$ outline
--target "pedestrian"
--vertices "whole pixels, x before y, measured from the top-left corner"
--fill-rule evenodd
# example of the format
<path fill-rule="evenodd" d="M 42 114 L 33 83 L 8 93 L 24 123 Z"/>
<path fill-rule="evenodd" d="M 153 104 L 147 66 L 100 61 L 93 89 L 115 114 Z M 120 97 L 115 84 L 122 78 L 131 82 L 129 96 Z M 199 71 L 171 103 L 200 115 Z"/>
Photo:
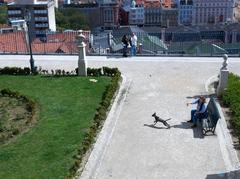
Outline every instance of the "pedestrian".
<path fill-rule="evenodd" d="M 187 107 L 190 104 L 197 104 L 197 105 L 196 109 L 191 110 L 191 120 L 190 120 L 186 122 L 191 122 L 194 124 L 190 127 L 194 128 L 198 126 L 197 125 L 198 120 L 200 120 L 207 117 L 208 115 L 207 109 L 206 98 L 204 96 L 200 96 L 197 100 L 191 103 L 187 103 Z"/>
<path fill-rule="evenodd" d="M 132 56 L 136 56 L 137 41 L 137 35 L 136 37 L 135 33 L 132 33 L 131 40 L 131 54 Z"/>
<path fill-rule="evenodd" d="M 128 35 L 124 35 L 122 38 L 123 48 L 123 57 L 127 57 L 128 46 L 129 44 L 129 40 L 127 36 Z"/>

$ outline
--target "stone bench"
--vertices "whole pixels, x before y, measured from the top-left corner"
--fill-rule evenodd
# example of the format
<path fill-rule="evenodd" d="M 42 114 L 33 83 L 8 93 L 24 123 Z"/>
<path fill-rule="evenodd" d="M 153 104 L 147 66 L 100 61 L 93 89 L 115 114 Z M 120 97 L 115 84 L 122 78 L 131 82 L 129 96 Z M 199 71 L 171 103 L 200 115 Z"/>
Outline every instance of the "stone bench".
<path fill-rule="evenodd" d="M 210 132 L 212 132 L 213 135 L 215 132 L 215 130 L 218 120 L 221 118 L 217 107 L 215 99 L 212 97 L 211 97 L 207 107 L 208 113 L 208 117 L 201 120 L 201 124 L 203 135 L 205 135 Z"/>

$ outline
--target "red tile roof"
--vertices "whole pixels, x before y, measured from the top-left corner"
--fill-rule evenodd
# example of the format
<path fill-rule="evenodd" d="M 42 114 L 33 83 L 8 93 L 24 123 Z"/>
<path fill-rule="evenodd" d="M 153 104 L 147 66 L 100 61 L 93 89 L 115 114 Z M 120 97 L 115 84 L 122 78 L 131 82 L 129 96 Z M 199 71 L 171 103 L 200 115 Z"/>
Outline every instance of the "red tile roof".
<path fill-rule="evenodd" d="M 78 52 L 77 45 L 77 40 L 76 38 L 78 34 L 77 32 L 68 32 L 66 33 L 61 33 L 51 34 L 47 35 L 47 42 L 43 42 L 39 39 L 35 39 L 32 44 L 32 49 L 33 53 L 40 54 L 60 53 L 71 54 L 75 54 Z M 25 32 L 21 31 L 16 31 L 18 32 L 6 33 L 0 34 L 0 53 L 28 53 L 28 47 L 26 39 Z M 90 31 L 84 31 L 83 33 L 87 39 L 85 40 L 88 44 L 89 40 Z"/>
<path fill-rule="evenodd" d="M 20 31 L 16 32 L 6 33 L 0 34 L 0 44 L 1 44 L 0 48 L 0 52 L 11 53 L 26 53 L 27 51 L 27 47 L 25 37 L 25 33 Z"/>

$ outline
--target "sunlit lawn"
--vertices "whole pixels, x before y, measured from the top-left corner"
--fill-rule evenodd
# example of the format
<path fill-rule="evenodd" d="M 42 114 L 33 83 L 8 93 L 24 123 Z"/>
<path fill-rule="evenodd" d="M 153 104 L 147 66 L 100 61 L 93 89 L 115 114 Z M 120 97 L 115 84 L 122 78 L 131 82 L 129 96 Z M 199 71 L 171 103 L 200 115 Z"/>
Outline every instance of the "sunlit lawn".
<path fill-rule="evenodd" d="M 8 88 L 13 91 L 17 91 L 29 97 L 38 103 L 40 112 L 39 116 L 38 123 L 26 133 L 7 145 L 0 145 L 0 178 L 32 178 L 66 178 L 68 175 L 69 169 L 73 166 L 74 160 L 72 156 L 77 153 L 77 149 L 79 149 L 83 138 L 83 134 L 90 126 L 95 113 L 96 109 L 101 101 L 102 95 L 107 86 L 110 82 L 110 78 L 104 77 L 94 78 L 99 81 L 95 83 L 89 81 L 89 78 L 73 77 L 51 77 L 29 76 L 0 76 L 0 89 Z"/>

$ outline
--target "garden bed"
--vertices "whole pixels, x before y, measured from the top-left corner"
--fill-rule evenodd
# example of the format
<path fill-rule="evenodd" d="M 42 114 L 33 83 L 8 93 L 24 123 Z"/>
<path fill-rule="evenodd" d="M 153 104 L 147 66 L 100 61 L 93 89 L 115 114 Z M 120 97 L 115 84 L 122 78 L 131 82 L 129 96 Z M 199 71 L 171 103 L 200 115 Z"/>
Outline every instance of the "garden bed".
<path fill-rule="evenodd" d="M 79 166 L 84 155 L 89 149 L 94 141 L 94 137 L 104 121 L 113 97 L 118 87 L 120 76 L 120 72 L 113 74 L 108 72 L 109 76 L 89 77 L 65 76 L 57 77 L 25 76 L 16 76 L 4 75 L 0 76 L 0 90 L 4 88 L 8 88 L 26 96 L 37 103 L 39 108 L 39 119 L 37 124 L 27 132 L 22 135 L 14 141 L 5 145 L 0 146 L 0 178 L 66 178 L 73 175 Z"/>

